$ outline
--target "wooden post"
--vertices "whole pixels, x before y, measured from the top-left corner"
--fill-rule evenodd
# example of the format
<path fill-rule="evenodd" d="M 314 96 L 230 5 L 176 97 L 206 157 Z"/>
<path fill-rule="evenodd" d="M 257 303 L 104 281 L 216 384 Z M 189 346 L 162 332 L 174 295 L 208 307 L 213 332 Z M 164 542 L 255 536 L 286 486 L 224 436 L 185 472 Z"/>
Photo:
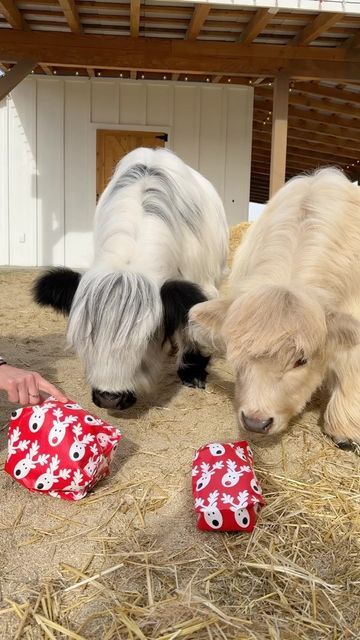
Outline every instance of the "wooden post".
<path fill-rule="evenodd" d="M 4 76 L 0 78 L 0 101 L 6 97 L 21 81 L 30 74 L 32 70 L 38 63 L 32 59 L 24 59 L 20 61 L 9 71 Z"/>
<path fill-rule="evenodd" d="M 275 78 L 273 97 L 272 132 L 271 155 L 270 180 L 270 197 L 285 183 L 286 167 L 286 155 L 287 139 L 288 117 L 289 91 L 289 77 L 287 73 L 282 72 Z"/>

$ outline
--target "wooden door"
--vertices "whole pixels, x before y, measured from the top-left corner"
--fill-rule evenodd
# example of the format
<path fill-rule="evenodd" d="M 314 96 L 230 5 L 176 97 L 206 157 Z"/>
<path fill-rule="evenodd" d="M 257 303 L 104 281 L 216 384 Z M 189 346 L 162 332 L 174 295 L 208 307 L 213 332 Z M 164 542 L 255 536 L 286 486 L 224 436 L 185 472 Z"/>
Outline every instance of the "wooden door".
<path fill-rule="evenodd" d="M 117 130 L 97 130 L 97 179 L 96 190 L 97 200 L 109 181 L 117 164 L 121 158 L 131 151 L 139 147 L 148 147 L 152 148 L 159 147 L 164 147 L 168 136 L 162 132 L 121 131 Z"/>

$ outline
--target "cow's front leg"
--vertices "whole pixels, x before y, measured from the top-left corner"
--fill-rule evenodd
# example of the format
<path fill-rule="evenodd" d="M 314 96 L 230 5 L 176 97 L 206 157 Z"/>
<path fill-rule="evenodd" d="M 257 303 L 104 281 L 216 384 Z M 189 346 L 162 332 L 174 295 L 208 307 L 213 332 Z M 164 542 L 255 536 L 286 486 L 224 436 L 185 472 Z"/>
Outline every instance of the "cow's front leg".
<path fill-rule="evenodd" d="M 200 351 L 198 347 L 194 345 L 192 349 L 189 348 L 184 351 L 182 355 L 180 364 L 177 371 L 179 377 L 181 381 L 185 386 L 204 389 L 208 373 L 207 370 L 207 366 L 210 360 L 210 356 L 204 356 Z"/>
<path fill-rule="evenodd" d="M 328 403 L 324 417 L 324 431 L 335 443 L 340 448 L 347 450 L 351 450 L 360 455 L 360 370 L 356 371 L 358 364 L 357 362 L 351 362 L 352 357 L 348 357 L 346 365 L 347 371 L 338 379 Z"/>

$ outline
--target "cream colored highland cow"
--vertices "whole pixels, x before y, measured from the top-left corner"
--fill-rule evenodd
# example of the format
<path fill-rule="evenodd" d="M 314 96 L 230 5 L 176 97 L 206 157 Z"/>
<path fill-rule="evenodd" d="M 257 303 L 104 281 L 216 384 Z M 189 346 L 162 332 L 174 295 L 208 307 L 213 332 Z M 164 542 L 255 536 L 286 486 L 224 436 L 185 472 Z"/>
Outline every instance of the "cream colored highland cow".
<path fill-rule="evenodd" d="M 191 320 L 204 336 L 222 344 L 236 373 L 235 402 L 239 423 L 251 431 L 266 434 L 277 434 L 285 430 L 291 417 L 301 412 L 317 388 L 327 384 L 331 393 L 324 417 L 324 430 L 339 446 L 348 447 L 360 442 L 360 189 L 352 183 L 338 170 L 328 167 L 309 176 L 297 177 L 288 182 L 269 202 L 260 218 L 252 225 L 235 256 L 226 297 L 198 304 L 191 310 Z"/>

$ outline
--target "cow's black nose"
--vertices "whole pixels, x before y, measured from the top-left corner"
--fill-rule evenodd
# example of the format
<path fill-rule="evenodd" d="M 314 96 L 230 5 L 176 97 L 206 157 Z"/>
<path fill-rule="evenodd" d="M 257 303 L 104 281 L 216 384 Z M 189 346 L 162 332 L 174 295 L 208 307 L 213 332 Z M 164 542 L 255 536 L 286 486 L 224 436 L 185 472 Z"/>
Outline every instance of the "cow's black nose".
<path fill-rule="evenodd" d="M 261 420 L 247 416 L 242 411 L 241 415 L 244 426 L 247 430 L 257 433 L 267 433 L 270 429 L 273 423 L 273 418 L 269 418 L 264 420 Z"/>
<path fill-rule="evenodd" d="M 92 389 L 92 400 L 96 406 L 101 408 L 122 410 L 130 407 L 135 404 L 137 400 L 136 396 L 132 392 L 128 391 L 118 393 L 114 392 L 101 391 L 97 389 Z"/>

